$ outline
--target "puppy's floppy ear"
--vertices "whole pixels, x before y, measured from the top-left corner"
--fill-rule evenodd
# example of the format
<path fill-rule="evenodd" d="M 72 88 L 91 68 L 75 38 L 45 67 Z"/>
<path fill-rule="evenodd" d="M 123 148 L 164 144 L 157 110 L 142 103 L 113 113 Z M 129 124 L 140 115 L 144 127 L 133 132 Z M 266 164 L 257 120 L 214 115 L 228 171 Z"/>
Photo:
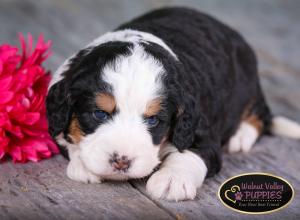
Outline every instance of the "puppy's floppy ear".
<path fill-rule="evenodd" d="M 195 137 L 195 129 L 198 122 L 198 119 L 195 113 L 194 108 L 194 102 L 192 97 L 189 97 L 186 93 L 186 97 L 184 99 L 184 95 L 182 98 L 177 97 L 177 113 L 173 130 L 171 139 L 173 144 L 180 150 L 182 150 L 188 148 L 193 144 Z"/>
<path fill-rule="evenodd" d="M 48 120 L 49 128 L 49 132 L 53 138 L 57 136 L 66 129 L 69 124 L 69 123 L 71 116 L 71 106 L 69 98 L 67 93 L 65 80 L 63 79 L 53 85 L 50 89 L 47 96 L 46 101 L 47 116 Z"/>
<path fill-rule="evenodd" d="M 70 86 L 72 81 L 78 74 L 76 70 L 80 67 L 81 62 L 88 52 L 88 48 L 81 50 L 75 55 L 67 59 L 62 65 L 55 73 L 55 75 L 59 75 L 65 77 L 53 85 L 49 89 L 46 101 L 46 106 L 49 130 L 49 132 L 54 138 L 62 132 L 65 131 L 69 124 L 71 117 L 71 104 L 69 92 Z"/>

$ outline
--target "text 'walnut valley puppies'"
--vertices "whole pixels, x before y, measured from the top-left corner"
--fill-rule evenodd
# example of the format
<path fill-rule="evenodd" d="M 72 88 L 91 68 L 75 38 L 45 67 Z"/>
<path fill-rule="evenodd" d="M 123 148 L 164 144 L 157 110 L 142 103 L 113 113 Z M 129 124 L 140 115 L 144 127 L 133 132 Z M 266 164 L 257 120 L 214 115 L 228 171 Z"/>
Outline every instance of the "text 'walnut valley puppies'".
<path fill-rule="evenodd" d="M 207 15 L 187 8 L 166 8 L 151 12 L 119 27 L 114 31 L 101 36 L 64 62 L 55 74 L 49 89 L 47 100 L 47 110 L 50 133 L 61 147 L 62 153 L 70 159 L 67 171 L 68 177 L 78 181 L 96 183 L 104 179 L 123 180 L 151 175 L 147 183 L 147 190 L 152 196 L 176 201 L 195 198 L 197 188 L 201 186 L 205 178 L 213 175 L 221 169 L 221 146 L 227 145 L 230 152 L 249 151 L 260 135 L 271 132 L 300 139 L 300 125 L 281 117 L 273 117 L 265 101 L 259 84 L 256 59 L 252 50 L 241 36 L 230 28 Z M 158 170 L 153 172 L 158 165 Z"/>

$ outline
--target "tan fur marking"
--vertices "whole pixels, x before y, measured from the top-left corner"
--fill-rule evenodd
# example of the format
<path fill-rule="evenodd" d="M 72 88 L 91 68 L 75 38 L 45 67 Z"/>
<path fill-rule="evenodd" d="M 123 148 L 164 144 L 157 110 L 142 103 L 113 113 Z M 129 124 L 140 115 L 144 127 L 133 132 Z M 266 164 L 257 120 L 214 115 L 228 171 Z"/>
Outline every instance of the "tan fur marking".
<path fill-rule="evenodd" d="M 263 126 L 263 122 L 255 115 L 251 115 L 247 117 L 244 121 L 248 122 L 250 124 L 256 128 L 259 134 L 262 132 Z"/>
<path fill-rule="evenodd" d="M 146 107 L 146 111 L 144 112 L 144 116 L 147 117 L 153 116 L 157 114 L 162 108 L 161 103 L 161 99 L 159 98 L 155 98 L 157 99 L 154 99 L 148 103 Z"/>
<path fill-rule="evenodd" d="M 108 113 L 112 113 L 114 110 L 116 106 L 116 103 L 114 97 L 112 95 L 105 93 L 98 93 L 96 97 L 96 103 L 97 107 L 104 111 Z"/>
<path fill-rule="evenodd" d="M 78 119 L 74 116 L 73 116 L 71 120 L 71 122 L 69 128 L 69 136 L 75 144 L 78 144 L 81 140 L 81 139 L 84 134 L 85 133 L 81 130 Z"/>
<path fill-rule="evenodd" d="M 261 133 L 263 128 L 263 122 L 257 116 L 252 113 L 251 114 L 251 110 L 253 106 L 255 100 L 251 99 L 247 106 L 246 106 L 244 111 L 242 115 L 242 121 L 243 121 L 247 122 L 253 126 L 257 129 L 258 133 Z"/>

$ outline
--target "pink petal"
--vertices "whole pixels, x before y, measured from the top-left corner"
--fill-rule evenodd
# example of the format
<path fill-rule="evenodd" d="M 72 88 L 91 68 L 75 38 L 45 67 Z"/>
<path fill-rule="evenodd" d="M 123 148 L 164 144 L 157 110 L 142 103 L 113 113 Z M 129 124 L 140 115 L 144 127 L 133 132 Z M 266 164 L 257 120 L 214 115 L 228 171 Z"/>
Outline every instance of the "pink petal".
<path fill-rule="evenodd" d="M 5 153 L 4 149 L 0 148 L 0 160 L 4 157 Z"/>
<path fill-rule="evenodd" d="M 39 130 L 39 126 L 38 128 L 33 127 L 35 128 L 29 127 L 30 128 L 24 127 L 22 127 L 22 132 L 27 135 L 29 136 L 33 136 L 32 138 L 34 138 L 34 136 L 39 136 L 40 136 L 42 132 L 40 128 Z"/>
<path fill-rule="evenodd" d="M 26 39 L 21 33 L 19 35 L 21 46 L 21 53 L 16 47 L 6 44 L 0 46 L 0 159 L 6 156 L 6 154 L 11 156 L 14 162 L 38 161 L 41 159 L 51 157 L 53 153 L 58 153 L 58 149 L 55 143 L 50 136 L 48 132 L 48 125 L 46 117 L 45 100 L 47 89 L 50 79 L 50 75 L 41 64 L 50 54 L 49 48 L 51 45 L 51 41 L 45 42 L 42 33 L 38 39 L 37 44 L 33 48 L 33 38 L 29 33 Z"/>
<path fill-rule="evenodd" d="M 10 122 L 8 117 L 6 113 L 0 113 L 0 130 L 2 127 L 6 127 L 10 125 Z M 1 129 L 0 131 L 2 131 Z"/>
<path fill-rule="evenodd" d="M 10 112 L 13 108 L 13 106 L 9 105 L 7 105 L 5 109 L 6 109 L 7 112 Z"/>
<path fill-rule="evenodd" d="M 36 162 L 40 160 L 40 157 L 39 157 L 37 152 L 35 150 L 25 151 L 25 153 L 23 149 L 24 154 L 25 154 L 27 159 L 31 161 Z M 31 149 L 35 147 L 33 146 L 29 146 Z"/>
<path fill-rule="evenodd" d="M 47 141 L 49 149 L 50 149 L 52 153 L 57 154 L 60 152 L 58 147 L 52 139 L 53 138 L 49 138 L 49 140 Z"/>
<path fill-rule="evenodd" d="M 14 162 L 20 161 L 18 162 L 22 161 L 23 157 L 22 156 L 22 152 L 20 147 L 18 145 L 17 147 L 13 147 L 10 151 L 9 153 L 11 156 Z"/>
<path fill-rule="evenodd" d="M 12 92 L 0 92 L 0 104 L 4 104 L 10 101 L 13 97 L 14 93 Z"/>
<path fill-rule="evenodd" d="M 21 102 L 22 102 L 22 105 L 26 108 L 28 109 L 30 106 L 30 102 L 28 98 L 24 97 Z"/>
<path fill-rule="evenodd" d="M 3 91 L 8 90 L 10 84 L 12 80 L 12 76 L 7 76 L 9 77 L 2 78 L 0 81 L 0 86 L 1 84 L 0 88 L 0 91 Z M 0 74 L 1 72 L 1 60 L 0 62 Z"/>
<path fill-rule="evenodd" d="M 27 36 L 28 42 L 28 56 L 32 53 L 33 39 L 32 35 L 31 35 L 29 32 Z"/>
<path fill-rule="evenodd" d="M 4 157 L 7 150 L 8 144 L 9 144 L 9 140 L 6 136 L 4 130 L 0 128 L 0 159 L 2 159 Z"/>
<path fill-rule="evenodd" d="M 3 64 L 1 58 L 0 61 L 0 76 L 3 70 Z"/>
<path fill-rule="evenodd" d="M 15 56 L 18 50 L 18 48 L 9 46 L 10 45 L 3 45 L 0 50 L 0 60 L 4 61 L 5 62 L 11 57 Z"/>
<path fill-rule="evenodd" d="M 22 54 L 23 59 L 24 59 L 27 57 L 26 48 L 27 50 L 26 44 L 26 40 L 25 42 L 24 35 L 21 33 L 18 34 L 20 43 L 21 44 Z"/>
<path fill-rule="evenodd" d="M 23 116 L 25 116 L 22 120 L 21 122 L 27 125 L 32 125 L 38 121 L 40 117 L 40 113 L 27 113 Z"/>
<path fill-rule="evenodd" d="M 14 135 L 16 137 L 21 139 L 25 136 L 24 135 L 22 132 L 20 127 L 18 126 L 11 125 L 11 128 L 7 129 L 7 131 Z"/>

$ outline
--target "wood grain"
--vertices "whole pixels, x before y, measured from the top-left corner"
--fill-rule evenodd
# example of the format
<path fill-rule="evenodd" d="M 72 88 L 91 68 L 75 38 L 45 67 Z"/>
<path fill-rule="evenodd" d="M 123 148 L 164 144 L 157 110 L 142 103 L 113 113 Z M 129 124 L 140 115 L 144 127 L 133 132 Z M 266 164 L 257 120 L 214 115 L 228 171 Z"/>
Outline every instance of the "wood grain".
<path fill-rule="evenodd" d="M 224 155 L 224 165 L 220 174 L 207 180 L 199 191 L 196 200 L 177 203 L 172 203 L 150 198 L 145 191 L 145 180 L 116 183 L 109 182 L 95 185 L 87 185 L 71 181 L 65 176 L 66 161 L 60 156 L 38 163 L 14 164 L 10 161 L 0 164 L 0 219 L 146 219 L 279 219 L 300 219 L 300 165 L 299 161 L 300 149 L 300 142 L 276 137 L 263 137 L 249 154 Z M 17 32 L 27 33 L 31 32 L 36 38 L 42 31 L 47 39 L 51 39 L 53 43 L 53 54 L 45 66 L 53 71 L 70 55 L 96 37 L 130 19 L 151 9 L 163 6 L 182 5 L 200 9 L 213 15 L 238 30 L 254 48 L 258 56 L 260 77 L 262 86 L 268 101 L 274 113 L 288 116 L 300 122 L 300 60 L 300 27 L 298 23 L 300 18 L 300 2 L 296 0 L 253 0 L 249 1 L 231 0 L 191 0 L 187 1 L 177 0 L 112 0 L 108 1 L 102 0 L 0 0 L 0 43 L 10 43 L 17 44 Z M 296 196 L 288 208 L 268 215 L 245 215 L 237 213 L 226 208 L 221 204 L 216 195 L 219 186 L 225 179 L 241 173 L 254 171 L 270 172 L 283 177 L 290 181 L 295 188 Z"/>
<path fill-rule="evenodd" d="M 43 161 L 39 163 L 15 164 L 8 162 L 1 164 L 0 171 L 0 219 L 99 219 L 138 219 L 142 218 L 149 219 L 172 219 L 170 215 L 132 187 L 130 184 L 118 182 L 113 183 L 109 182 L 98 184 L 86 184 L 78 183 L 68 179 L 65 174 L 67 161 L 59 155 L 51 159 Z"/>
<path fill-rule="evenodd" d="M 154 201 L 160 203 L 161 206 L 173 213 L 180 216 L 184 219 L 214 219 L 218 220 L 229 219 L 279 219 L 295 219 L 299 218 L 300 196 L 297 194 L 300 190 L 300 176 L 299 172 L 300 168 L 299 158 L 300 150 L 300 141 L 284 139 L 273 137 L 263 137 L 257 144 L 248 154 L 230 154 L 225 153 L 223 157 L 224 160 L 223 167 L 220 173 L 216 176 L 206 180 L 203 185 L 198 191 L 197 197 L 195 201 L 189 201 L 174 203 L 154 199 Z M 266 215 L 246 215 L 235 212 L 223 206 L 223 205 L 217 198 L 217 192 L 221 184 L 227 179 L 233 176 L 241 174 L 247 172 L 265 172 L 284 177 L 292 184 L 296 192 L 294 200 L 287 208 L 277 212 Z M 147 195 L 145 191 L 145 179 L 140 181 L 133 181 L 133 185 L 143 193 Z"/>

